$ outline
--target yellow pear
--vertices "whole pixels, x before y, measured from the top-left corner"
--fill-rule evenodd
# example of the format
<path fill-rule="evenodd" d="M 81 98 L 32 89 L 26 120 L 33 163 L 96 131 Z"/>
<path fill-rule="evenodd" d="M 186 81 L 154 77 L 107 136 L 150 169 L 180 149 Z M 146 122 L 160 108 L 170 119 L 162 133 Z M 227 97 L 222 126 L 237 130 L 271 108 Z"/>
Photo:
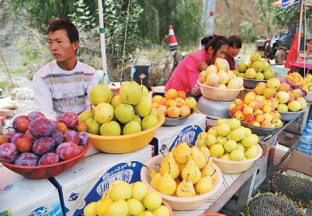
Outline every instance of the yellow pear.
<path fill-rule="evenodd" d="M 174 194 L 176 190 L 177 186 L 175 181 L 172 177 L 170 173 L 169 172 L 165 174 L 158 180 L 158 185 L 157 190 L 162 193 L 170 196 Z"/>
<path fill-rule="evenodd" d="M 213 189 L 213 185 L 212 178 L 210 176 L 206 176 L 202 178 L 201 178 L 197 184 L 195 185 L 195 189 L 197 193 L 201 195 L 206 193 Z"/>
<path fill-rule="evenodd" d="M 187 162 L 189 157 L 190 157 L 191 153 L 191 149 L 187 143 L 185 142 L 183 142 L 176 146 L 175 146 L 173 150 L 172 151 L 174 158 L 178 163 L 183 164 Z"/>
<path fill-rule="evenodd" d="M 192 181 L 187 178 L 188 179 L 184 179 L 177 187 L 177 192 L 176 190 L 177 197 L 194 197 L 195 195 L 195 191 Z"/>
<path fill-rule="evenodd" d="M 163 157 L 161 162 L 161 166 L 159 170 L 160 174 L 163 175 L 167 173 L 170 173 L 173 179 L 174 179 L 178 177 L 180 172 L 179 166 L 175 159 L 174 160 L 173 154 L 171 151 L 167 156 Z"/>
<path fill-rule="evenodd" d="M 191 158 L 195 163 L 198 168 L 201 169 L 204 167 L 206 162 L 205 157 L 199 150 L 196 146 L 193 146 L 191 149 Z"/>
<path fill-rule="evenodd" d="M 189 178 L 192 182 L 194 184 L 196 184 L 201 178 L 201 173 L 199 169 L 196 165 L 194 161 L 191 159 L 189 159 L 185 167 L 182 171 L 182 178 L 185 179 Z"/>
<path fill-rule="evenodd" d="M 158 183 L 160 179 L 162 176 L 160 173 L 156 173 L 151 179 L 150 186 L 151 184 L 151 187 L 157 190 L 158 186 Z"/>

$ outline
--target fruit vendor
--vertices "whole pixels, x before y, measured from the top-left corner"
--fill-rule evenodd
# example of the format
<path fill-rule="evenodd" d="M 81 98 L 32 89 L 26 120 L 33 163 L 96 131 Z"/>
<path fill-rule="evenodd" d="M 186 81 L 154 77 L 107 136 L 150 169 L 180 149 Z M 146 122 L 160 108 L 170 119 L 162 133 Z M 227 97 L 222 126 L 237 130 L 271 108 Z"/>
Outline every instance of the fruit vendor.
<path fill-rule="evenodd" d="M 228 50 L 225 56 L 225 58 L 228 62 L 230 67 L 230 70 L 236 70 L 236 63 L 234 58 L 238 55 L 242 46 L 242 43 L 241 38 L 235 35 L 234 36 L 230 36 L 228 39 L 228 46 L 229 44 Z"/>
<path fill-rule="evenodd" d="M 54 60 L 42 67 L 33 77 L 33 88 L 34 102 L 36 110 L 42 112 L 48 119 L 57 119 L 62 114 L 66 112 L 73 112 L 78 114 L 85 110 L 90 103 L 88 97 L 88 93 L 93 86 L 98 84 L 98 76 L 94 68 L 77 60 L 76 54 L 78 49 L 79 41 L 79 34 L 77 28 L 69 21 L 60 19 L 56 19 L 50 25 L 48 31 L 48 45 L 50 53 L 54 56 Z"/>
<path fill-rule="evenodd" d="M 166 90 L 173 88 L 179 91 L 183 91 L 194 96 L 199 96 L 201 93 L 199 86 L 197 82 L 200 72 L 206 70 L 210 64 L 214 64 L 217 58 L 224 58 L 226 53 L 228 49 L 228 43 L 226 38 L 222 36 L 215 35 L 206 37 L 201 40 L 201 43 L 204 48 L 188 55 L 182 60 L 173 72 L 170 78 L 165 87 Z"/>

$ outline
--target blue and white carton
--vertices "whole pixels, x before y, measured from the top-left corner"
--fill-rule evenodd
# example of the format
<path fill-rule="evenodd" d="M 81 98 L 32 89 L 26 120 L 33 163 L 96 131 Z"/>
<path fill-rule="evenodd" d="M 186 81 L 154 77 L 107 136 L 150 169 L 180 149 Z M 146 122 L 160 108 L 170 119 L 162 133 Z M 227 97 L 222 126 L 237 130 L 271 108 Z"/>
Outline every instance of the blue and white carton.
<path fill-rule="evenodd" d="M 131 153 L 123 154 L 111 154 L 99 153 L 82 159 L 77 165 L 61 174 L 51 179 L 54 185 L 58 188 L 61 199 L 63 211 L 63 214 L 67 216 L 74 216 L 81 215 L 85 206 L 90 203 L 98 201 L 109 187 L 110 183 L 116 180 L 122 180 L 129 183 L 133 183 L 140 180 L 140 172 L 145 162 L 152 157 L 152 146 L 149 145 L 142 149 Z"/>
<path fill-rule="evenodd" d="M 155 155 L 161 154 L 160 153 L 160 151 L 164 151 L 167 148 L 170 152 L 174 146 L 177 145 L 182 142 L 186 142 L 189 144 L 195 145 L 195 143 L 197 139 L 198 134 L 199 134 L 204 131 L 205 131 L 206 125 L 206 115 L 204 115 L 199 113 L 195 113 L 190 116 L 189 117 L 185 123 L 181 125 L 172 127 L 164 126 L 160 127 L 156 132 L 152 141 L 151 142 L 155 149 Z"/>
<path fill-rule="evenodd" d="M 0 164 L 0 216 L 8 216 L 6 215 L 14 216 L 63 216 L 61 204 L 57 188 L 47 179 L 37 180 L 28 179 L 18 174 L 13 172 Z"/>

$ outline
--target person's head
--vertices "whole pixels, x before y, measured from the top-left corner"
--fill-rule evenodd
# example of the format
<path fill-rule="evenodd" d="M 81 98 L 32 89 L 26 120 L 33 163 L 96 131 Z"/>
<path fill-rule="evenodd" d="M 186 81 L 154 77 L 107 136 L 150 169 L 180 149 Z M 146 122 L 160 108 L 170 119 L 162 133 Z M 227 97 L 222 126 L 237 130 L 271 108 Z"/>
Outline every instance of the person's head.
<path fill-rule="evenodd" d="M 224 58 L 226 53 L 227 53 L 228 48 L 228 44 L 227 40 L 224 36 L 212 35 L 214 36 L 209 36 L 204 38 L 201 40 L 201 44 L 204 46 L 206 53 L 206 62 L 213 64 L 217 58 Z"/>
<path fill-rule="evenodd" d="M 62 19 L 57 19 L 53 21 L 52 22 L 48 29 L 48 37 L 49 49 L 54 58 L 57 62 L 65 62 L 70 59 L 75 58 L 79 43 L 79 34 L 77 29 L 70 21 Z"/>
<path fill-rule="evenodd" d="M 235 35 L 234 36 L 230 36 L 228 39 L 229 48 L 228 49 L 228 54 L 234 58 L 235 57 L 238 55 L 242 46 L 242 42 L 240 38 L 241 37 L 239 37 Z"/>

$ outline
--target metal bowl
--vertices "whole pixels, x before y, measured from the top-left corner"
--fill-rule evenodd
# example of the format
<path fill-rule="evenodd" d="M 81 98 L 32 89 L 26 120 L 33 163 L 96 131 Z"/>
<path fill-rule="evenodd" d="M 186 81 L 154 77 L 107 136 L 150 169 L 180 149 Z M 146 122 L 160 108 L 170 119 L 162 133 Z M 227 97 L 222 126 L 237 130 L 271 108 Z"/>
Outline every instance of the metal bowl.
<path fill-rule="evenodd" d="M 229 105 L 235 103 L 232 101 L 228 102 L 216 101 L 208 99 L 203 96 L 198 100 L 197 107 L 198 111 L 204 114 L 210 118 L 214 119 L 223 118 L 230 118 L 229 113 Z"/>
<path fill-rule="evenodd" d="M 242 126 L 249 128 L 252 132 L 253 133 L 259 136 L 265 136 L 270 134 L 277 130 L 278 130 L 284 125 L 282 125 L 279 127 L 271 128 L 259 127 L 251 125 L 246 124 L 242 122 Z"/>
<path fill-rule="evenodd" d="M 304 97 L 307 102 L 311 102 L 312 100 L 312 92 L 308 92 L 307 90 L 307 93 L 305 97 Z"/>
<path fill-rule="evenodd" d="M 265 82 L 266 84 L 267 80 L 261 80 L 251 79 L 243 78 L 244 81 L 243 84 L 245 88 L 251 89 L 255 88 L 257 84 L 261 82 Z"/>
<path fill-rule="evenodd" d="M 298 111 L 299 112 L 286 112 L 278 111 L 281 115 L 281 120 L 284 121 L 291 121 L 298 117 L 301 113 L 305 112 L 307 108 L 306 109 Z"/>
<path fill-rule="evenodd" d="M 235 100 L 241 90 L 243 90 L 243 88 L 241 89 L 222 89 L 204 85 L 197 80 L 197 82 L 200 87 L 201 92 L 203 96 L 209 99 L 217 101 L 231 101 Z"/>

